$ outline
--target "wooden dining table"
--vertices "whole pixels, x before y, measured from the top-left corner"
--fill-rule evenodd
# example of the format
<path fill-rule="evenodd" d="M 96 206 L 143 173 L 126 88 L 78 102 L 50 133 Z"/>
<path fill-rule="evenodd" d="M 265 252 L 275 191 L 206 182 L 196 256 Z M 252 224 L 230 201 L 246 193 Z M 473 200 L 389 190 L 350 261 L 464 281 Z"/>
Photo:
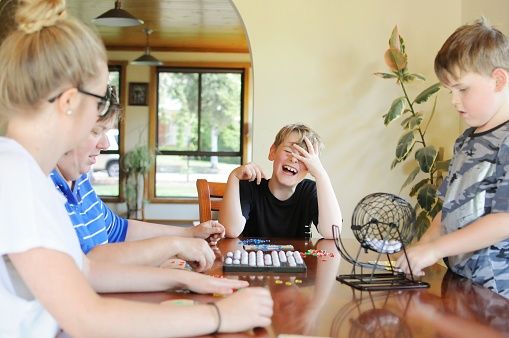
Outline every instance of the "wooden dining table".
<path fill-rule="evenodd" d="M 227 252 L 242 248 L 241 239 L 222 239 L 215 249 L 216 261 L 207 274 L 246 280 L 253 286 L 262 286 L 270 289 L 274 302 L 274 311 L 271 326 L 234 334 L 216 334 L 220 337 L 292 337 L 299 336 L 322 337 L 367 337 L 371 338 L 410 337 L 478 337 L 482 338 L 509 337 L 509 300 L 450 272 L 443 265 L 437 264 L 425 269 L 425 276 L 418 279 L 429 284 L 429 288 L 381 291 L 359 291 L 337 280 L 338 275 L 352 273 L 352 265 L 338 253 L 334 240 L 267 238 L 269 244 L 293 245 L 295 249 L 308 254 L 303 257 L 307 267 L 307 272 L 291 273 L 259 272 L 223 272 L 223 259 Z M 200 302 L 218 301 L 218 295 L 200 295 L 181 290 L 171 292 L 106 294 L 105 296 L 148 302 L 161 302 L 170 300 L 189 299 Z M 344 239 L 345 249 L 352 253 L 361 253 L 357 259 L 368 262 L 377 256 L 374 252 L 359 250 L 359 243 L 354 239 Z"/>

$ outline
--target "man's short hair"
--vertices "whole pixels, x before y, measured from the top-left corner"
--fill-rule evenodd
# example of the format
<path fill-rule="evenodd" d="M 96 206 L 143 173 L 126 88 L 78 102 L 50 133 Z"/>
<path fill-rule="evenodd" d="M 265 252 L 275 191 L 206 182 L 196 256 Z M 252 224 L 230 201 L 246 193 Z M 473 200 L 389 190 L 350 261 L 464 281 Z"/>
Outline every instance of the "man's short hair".
<path fill-rule="evenodd" d="M 122 117 L 122 110 L 119 101 L 118 96 L 117 89 L 115 86 L 109 85 L 108 86 L 107 90 L 109 91 L 110 99 L 110 105 L 105 115 L 101 116 L 98 120 L 99 122 L 110 121 L 113 119 L 117 119 L 118 122 Z"/>
<path fill-rule="evenodd" d="M 509 71 L 509 43 L 507 37 L 497 29 L 490 25 L 484 17 L 483 17 L 471 24 L 464 25 L 458 28 L 445 42 L 436 56 L 434 66 L 437 77 L 444 83 L 449 83 L 451 78 L 456 80 L 460 77 L 462 72 L 472 72 L 484 75 L 490 75 L 495 68 L 502 68 Z"/>
<path fill-rule="evenodd" d="M 276 136 L 273 144 L 277 147 L 284 142 L 287 137 L 293 133 L 297 133 L 299 137 L 297 144 L 304 148 L 304 149 L 308 150 L 307 146 L 304 140 L 304 136 L 308 138 L 313 146 L 317 145 L 320 152 L 324 146 L 320 137 L 316 132 L 307 126 L 302 124 L 289 124 L 280 129 Z"/>

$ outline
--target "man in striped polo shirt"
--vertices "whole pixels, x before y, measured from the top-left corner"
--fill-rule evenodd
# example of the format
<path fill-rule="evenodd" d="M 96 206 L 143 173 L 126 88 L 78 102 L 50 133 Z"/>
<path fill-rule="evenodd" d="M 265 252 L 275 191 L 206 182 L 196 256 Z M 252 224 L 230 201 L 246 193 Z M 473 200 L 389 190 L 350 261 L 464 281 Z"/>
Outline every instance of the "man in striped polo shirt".
<path fill-rule="evenodd" d="M 89 137 L 80 146 L 64 155 L 50 175 L 56 187 L 66 199 L 66 208 L 79 238 L 82 250 L 91 258 L 127 264 L 138 264 L 156 266 L 167 266 L 175 257 L 188 261 L 198 271 L 208 270 L 213 264 L 215 257 L 214 253 L 205 239 L 209 239 L 213 245 L 219 238 L 224 237 L 224 227 L 216 221 L 210 221 L 202 223 L 194 227 L 184 227 L 164 225 L 134 220 L 127 220 L 114 213 L 96 194 L 90 182 L 87 174 L 101 150 L 109 148 L 109 143 L 105 132 L 112 128 L 120 112 L 118 100 L 112 100 L 117 104 L 112 104 L 109 112 L 97 122 Z"/>

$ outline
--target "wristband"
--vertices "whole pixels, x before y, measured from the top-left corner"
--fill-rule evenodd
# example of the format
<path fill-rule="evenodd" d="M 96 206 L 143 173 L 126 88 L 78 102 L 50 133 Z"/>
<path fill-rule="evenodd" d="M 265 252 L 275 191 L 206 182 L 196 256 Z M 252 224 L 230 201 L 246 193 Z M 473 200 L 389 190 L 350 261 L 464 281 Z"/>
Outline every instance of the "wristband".
<path fill-rule="evenodd" d="M 211 334 L 215 334 L 219 332 L 221 325 L 221 316 L 220 311 L 218 307 L 215 302 L 210 302 L 207 304 L 213 306 L 217 313 L 218 320 L 218 324 L 216 330 Z"/>

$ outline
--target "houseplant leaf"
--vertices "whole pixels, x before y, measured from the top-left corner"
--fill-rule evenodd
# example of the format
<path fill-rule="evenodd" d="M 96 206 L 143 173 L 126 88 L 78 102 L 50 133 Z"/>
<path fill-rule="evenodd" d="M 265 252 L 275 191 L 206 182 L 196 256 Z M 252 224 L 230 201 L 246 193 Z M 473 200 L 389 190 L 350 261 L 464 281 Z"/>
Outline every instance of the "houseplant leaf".
<path fill-rule="evenodd" d="M 415 158 L 419 163 L 419 165 L 422 171 L 426 173 L 429 173 L 433 165 L 438 153 L 434 147 L 432 146 L 427 146 L 422 148 L 421 148 L 415 152 Z"/>
<path fill-rule="evenodd" d="M 429 227 L 430 223 L 427 212 L 424 210 L 422 210 L 417 217 L 415 223 L 417 231 L 417 238 L 420 238 L 427 228 Z"/>
<path fill-rule="evenodd" d="M 392 48 L 399 50 L 401 50 L 400 36 L 398 27 L 396 24 L 391 33 L 391 35 L 389 41 L 389 47 Z"/>
<path fill-rule="evenodd" d="M 428 100 L 429 97 L 440 90 L 440 83 L 436 83 L 422 91 L 414 100 L 414 103 L 419 104 Z"/>
<path fill-rule="evenodd" d="M 441 171 L 443 171 L 447 172 L 450 164 L 451 159 L 444 161 L 436 161 L 435 164 L 435 169 Z"/>
<path fill-rule="evenodd" d="M 403 184 L 401 188 L 402 189 L 413 181 L 417 175 L 420 171 L 420 167 L 418 166 L 416 166 L 409 175 Z"/>
<path fill-rule="evenodd" d="M 413 73 L 412 75 L 417 78 L 421 80 L 425 81 L 425 77 L 421 74 L 417 73 Z"/>
<path fill-rule="evenodd" d="M 393 71 L 397 71 L 405 69 L 407 65 L 407 56 L 404 54 L 398 49 L 393 48 L 389 48 L 385 53 L 384 58 L 385 58 L 385 62 L 389 68 Z"/>
<path fill-rule="evenodd" d="M 409 194 L 412 197 L 418 192 L 421 187 L 430 182 L 430 180 L 429 178 L 425 178 L 417 183 L 417 184 L 413 186 Z"/>
<path fill-rule="evenodd" d="M 401 124 L 403 128 L 408 129 L 414 129 L 420 125 L 423 119 L 422 114 L 419 113 L 414 116 L 410 116 L 403 120 Z"/>
<path fill-rule="evenodd" d="M 422 208 L 428 211 L 431 211 L 437 197 L 436 195 L 436 191 L 437 191 L 436 187 L 429 183 L 427 183 L 420 189 L 417 195 L 417 198 L 418 202 Z"/>
<path fill-rule="evenodd" d="M 384 123 L 386 126 L 391 122 L 401 116 L 405 108 L 405 97 L 399 97 L 393 101 L 389 110 L 388 113 L 383 116 L 384 118 Z"/>
<path fill-rule="evenodd" d="M 374 75 L 381 77 L 385 79 L 392 78 L 397 78 L 397 75 L 392 73 L 376 72 L 378 73 L 374 73 Z"/>
<path fill-rule="evenodd" d="M 414 131 L 412 130 L 402 135 L 399 140 L 396 149 L 396 158 L 401 159 L 405 158 L 409 152 L 411 150 L 414 143 Z"/>

